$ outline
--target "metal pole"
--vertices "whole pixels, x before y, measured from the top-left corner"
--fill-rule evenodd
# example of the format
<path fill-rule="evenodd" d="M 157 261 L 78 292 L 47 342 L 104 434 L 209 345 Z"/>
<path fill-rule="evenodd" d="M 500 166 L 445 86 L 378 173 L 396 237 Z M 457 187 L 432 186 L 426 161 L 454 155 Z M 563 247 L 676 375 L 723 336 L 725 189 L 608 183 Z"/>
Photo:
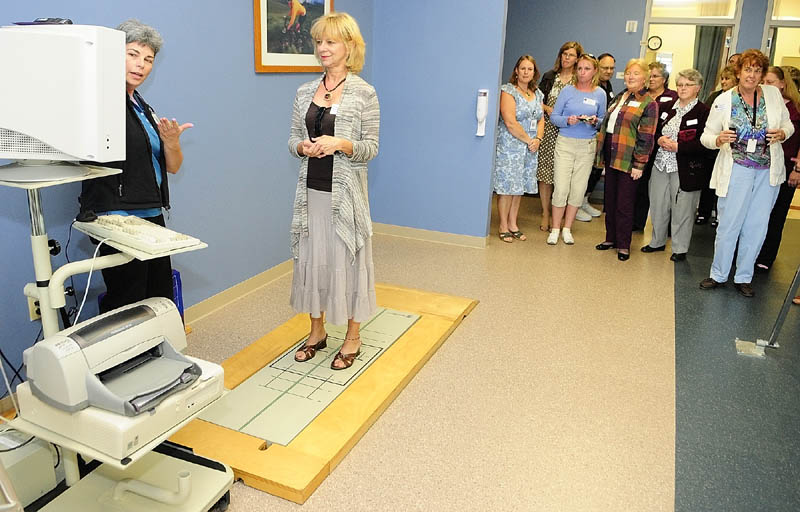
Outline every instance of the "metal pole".
<path fill-rule="evenodd" d="M 798 290 L 800 287 L 800 267 L 799 265 L 791 285 L 788 291 L 782 307 L 777 318 L 771 334 L 768 341 L 767 347 L 773 348 L 777 347 L 777 337 L 781 329 L 792 303 L 793 298 L 798 295 Z"/>

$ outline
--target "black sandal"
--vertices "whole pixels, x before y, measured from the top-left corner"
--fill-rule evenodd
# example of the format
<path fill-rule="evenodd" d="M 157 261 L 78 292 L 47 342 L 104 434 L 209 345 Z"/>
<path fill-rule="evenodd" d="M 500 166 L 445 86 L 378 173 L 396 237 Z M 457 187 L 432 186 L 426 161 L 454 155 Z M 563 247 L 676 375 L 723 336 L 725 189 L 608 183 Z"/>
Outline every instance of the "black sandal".
<path fill-rule="evenodd" d="M 355 353 L 345 354 L 342 353 L 341 350 L 335 356 L 331 363 L 331 370 L 343 370 L 351 367 L 356 359 L 360 354 L 360 345 L 359 348 Z M 342 360 L 343 366 L 335 366 L 335 362 L 338 360 Z M 358 339 L 360 342 L 360 337 L 358 338 L 352 338 L 348 340 L 354 340 Z M 345 341 L 348 341 L 347 337 Z"/>
<path fill-rule="evenodd" d="M 317 344 L 309 345 L 304 344 L 297 350 L 294 356 L 294 360 L 297 362 L 305 362 L 311 360 L 315 355 L 317 350 L 326 349 L 327 333 L 324 338 L 316 343 Z M 306 357 L 303 359 L 298 359 L 298 355 L 302 353 Z"/>

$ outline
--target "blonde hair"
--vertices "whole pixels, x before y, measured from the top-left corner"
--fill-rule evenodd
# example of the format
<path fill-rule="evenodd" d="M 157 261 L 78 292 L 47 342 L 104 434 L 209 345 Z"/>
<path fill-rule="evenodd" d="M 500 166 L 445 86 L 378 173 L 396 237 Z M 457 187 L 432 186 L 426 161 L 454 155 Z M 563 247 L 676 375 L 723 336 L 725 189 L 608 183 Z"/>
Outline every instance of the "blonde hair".
<path fill-rule="evenodd" d="M 349 71 L 357 74 L 363 69 L 365 54 L 365 43 L 357 23 L 353 17 L 344 12 L 333 12 L 318 18 L 313 24 L 310 30 L 312 38 L 316 41 L 326 36 L 344 43 L 347 48 L 346 66 Z M 314 55 L 319 59 L 315 43 Z"/>
<path fill-rule="evenodd" d="M 624 69 L 624 72 L 627 73 L 630 68 L 634 66 L 639 67 L 643 74 L 647 75 L 649 71 L 648 66 L 644 59 L 638 58 L 633 58 L 628 61 Z"/>
<path fill-rule="evenodd" d="M 784 88 L 782 92 L 782 96 L 792 102 L 797 109 L 800 110 L 800 92 L 791 77 L 791 70 L 789 66 L 778 67 L 774 66 L 769 66 L 764 74 L 768 73 L 772 73 L 776 75 L 778 79 L 784 82 Z"/>
<path fill-rule="evenodd" d="M 581 60 L 585 60 L 591 63 L 595 70 L 593 77 L 591 82 L 593 87 L 597 87 L 599 83 L 599 64 L 598 60 L 593 55 L 587 54 L 581 54 L 578 58 L 575 66 L 577 76 L 577 65 Z"/>

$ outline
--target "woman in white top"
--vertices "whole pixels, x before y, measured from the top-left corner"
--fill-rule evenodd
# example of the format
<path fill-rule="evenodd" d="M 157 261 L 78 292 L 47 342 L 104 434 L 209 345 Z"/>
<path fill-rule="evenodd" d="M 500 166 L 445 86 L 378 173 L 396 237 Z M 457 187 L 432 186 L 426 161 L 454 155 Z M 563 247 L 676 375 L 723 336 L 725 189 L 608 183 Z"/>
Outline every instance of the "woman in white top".
<path fill-rule="evenodd" d="M 781 184 L 786 179 L 783 154 L 781 143 L 795 132 L 779 89 L 773 86 L 759 84 L 769 65 L 768 58 L 758 50 L 752 49 L 743 53 L 736 66 L 739 82 L 738 86 L 723 93 L 714 101 L 701 142 L 710 149 L 719 149 L 712 174 L 710 186 L 715 189 L 718 197 L 719 223 L 716 235 L 714 256 L 709 277 L 700 282 L 701 289 L 713 289 L 727 282 L 735 252 L 738 248 L 734 286 L 741 295 L 752 298 L 755 294 L 751 285 L 755 261 L 766 235 L 769 217 Z"/>

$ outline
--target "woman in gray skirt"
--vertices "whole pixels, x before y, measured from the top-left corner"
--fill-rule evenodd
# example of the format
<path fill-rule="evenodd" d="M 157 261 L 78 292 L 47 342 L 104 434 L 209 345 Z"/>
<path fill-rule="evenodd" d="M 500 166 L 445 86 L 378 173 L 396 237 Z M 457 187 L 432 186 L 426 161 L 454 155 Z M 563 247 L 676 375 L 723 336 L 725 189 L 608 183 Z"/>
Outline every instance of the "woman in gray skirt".
<path fill-rule="evenodd" d="M 291 227 L 291 245 L 294 261 L 294 270 L 290 303 L 296 311 L 310 313 L 311 333 L 295 354 L 295 361 L 309 361 L 318 350 L 326 347 L 327 338 L 323 317 L 327 312 L 329 324 L 348 324 L 344 343 L 330 364 L 333 370 L 349 368 L 360 353 L 361 342 L 359 332 L 360 323 L 370 317 L 376 309 L 371 243 L 372 230 L 367 193 L 367 162 L 377 155 L 379 143 L 379 105 L 375 89 L 357 75 L 364 63 L 365 43 L 355 20 L 347 13 L 337 12 L 319 18 L 310 29 L 315 42 L 315 53 L 325 71 L 322 76 L 300 86 L 295 97 L 290 137 L 288 143 L 290 154 L 301 159 Z"/>

